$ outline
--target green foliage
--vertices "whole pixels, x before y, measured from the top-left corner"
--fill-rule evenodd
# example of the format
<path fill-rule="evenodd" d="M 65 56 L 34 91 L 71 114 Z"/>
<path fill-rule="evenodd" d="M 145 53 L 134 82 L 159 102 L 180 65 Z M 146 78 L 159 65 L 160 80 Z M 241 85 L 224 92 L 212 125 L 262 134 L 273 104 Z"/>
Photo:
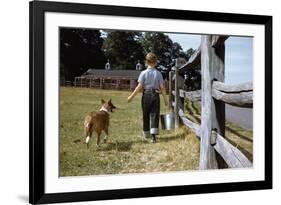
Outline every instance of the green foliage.
<path fill-rule="evenodd" d="M 190 58 L 195 51 L 193 48 L 189 48 L 186 52 L 186 56 L 187 60 Z"/>
<path fill-rule="evenodd" d="M 144 59 L 144 55 L 142 47 L 139 41 L 137 40 L 141 37 L 141 33 L 137 32 L 115 31 L 108 31 L 107 33 L 107 37 L 104 42 L 103 47 L 103 49 L 107 58 L 110 59 L 112 69 L 135 69 L 135 66 L 138 60 L 140 60 Z"/>
<path fill-rule="evenodd" d="M 64 28 L 60 28 L 60 73 L 61 79 L 69 80 L 73 80 L 75 76 L 79 76 L 89 69 L 89 68 L 93 68 L 104 67 L 105 57 L 103 51 L 101 50 L 103 43 L 103 39 L 101 38 L 101 34 L 99 30 L 84 29 Z"/>
<path fill-rule="evenodd" d="M 180 44 L 176 42 L 175 41 L 172 45 L 172 58 L 177 58 L 181 56 L 182 52 L 182 48 Z"/>
<path fill-rule="evenodd" d="M 156 32 L 145 32 L 142 40 L 142 44 L 146 53 L 150 52 L 154 52 L 157 56 L 161 56 L 164 52 L 168 52 L 172 50 L 173 41 L 166 35 L 164 33 Z"/>
<path fill-rule="evenodd" d="M 173 59 L 180 57 L 187 59 L 190 57 L 194 50 L 190 48 L 185 54 L 180 44 L 171 40 L 168 35 L 160 32 L 143 32 L 123 31 L 99 30 L 91 29 L 69 28 L 60 28 L 59 37 L 60 35 L 60 77 L 61 81 L 68 80 L 73 81 L 75 76 L 80 76 L 88 70 L 92 68 L 97 69 L 103 69 L 108 58 L 111 64 L 111 69 L 134 69 L 139 59 L 143 65 L 146 53 L 153 52 L 158 56 L 158 64 L 166 67 L 170 67 Z"/>
<path fill-rule="evenodd" d="M 164 33 L 156 32 L 145 32 L 142 41 L 142 45 L 144 49 L 145 53 L 151 52 L 155 53 L 158 58 L 159 64 L 165 65 L 171 62 L 171 55 L 173 47 L 173 43 L 171 39 L 166 35 Z"/>
<path fill-rule="evenodd" d="M 186 54 L 183 51 L 181 45 L 177 42 L 173 42 L 169 37 L 169 36 L 163 33 L 157 32 L 145 32 L 141 41 L 144 49 L 145 53 L 152 52 L 153 52 L 157 55 L 159 63 L 160 64 L 164 66 L 168 66 L 172 61 L 172 59 L 178 58 L 181 57 L 186 58 Z"/>

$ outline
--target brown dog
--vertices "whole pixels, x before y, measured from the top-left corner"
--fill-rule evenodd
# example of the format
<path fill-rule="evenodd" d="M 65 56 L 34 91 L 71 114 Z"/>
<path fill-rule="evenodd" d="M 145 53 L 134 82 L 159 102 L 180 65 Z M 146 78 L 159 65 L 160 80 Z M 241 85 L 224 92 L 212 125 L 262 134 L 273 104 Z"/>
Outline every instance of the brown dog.
<path fill-rule="evenodd" d="M 102 99 L 101 101 L 102 105 L 102 106 L 99 112 L 90 112 L 86 114 L 84 122 L 84 129 L 86 140 L 87 148 L 89 148 L 89 141 L 92 136 L 93 131 L 95 131 L 97 134 L 97 138 L 96 145 L 99 146 L 100 142 L 100 136 L 102 132 L 103 131 L 104 131 L 106 135 L 104 139 L 105 143 L 108 136 L 109 119 L 110 117 L 109 112 L 113 112 L 113 109 L 117 108 L 112 104 L 111 99 L 107 102 Z"/>

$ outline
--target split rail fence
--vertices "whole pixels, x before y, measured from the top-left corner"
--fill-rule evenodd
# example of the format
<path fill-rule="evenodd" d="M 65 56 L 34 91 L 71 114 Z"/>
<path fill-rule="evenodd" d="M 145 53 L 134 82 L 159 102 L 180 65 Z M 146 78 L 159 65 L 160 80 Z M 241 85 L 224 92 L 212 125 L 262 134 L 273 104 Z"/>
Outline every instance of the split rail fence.
<path fill-rule="evenodd" d="M 236 85 L 228 85 L 224 83 L 225 67 L 225 41 L 229 36 L 207 35 L 202 35 L 201 40 L 201 44 L 199 47 L 185 64 L 180 66 L 177 62 L 173 70 L 169 74 L 169 90 L 170 106 L 173 110 L 175 115 L 175 127 L 179 127 L 180 123 L 193 130 L 200 139 L 200 156 L 199 169 L 214 169 L 218 168 L 218 163 L 216 157 L 216 152 L 221 156 L 229 167 L 233 168 L 252 167 L 251 161 L 237 148 L 227 141 L 225 137 L 225 103 L 236 106 L 243 107 L 253 107 L 253 88 L 252 83 L 247 83 Z M 183 72 L 189 69 L 194 69 L 201 63 L 201 91 L 192 91 L 188 92 L 183 89 L 184 85 Z M 185 116 L 184 111 L 184 99 L 188 99 L 192 101 L 196 101 L 201 100 L 201 124 L 194 123 Z"/>

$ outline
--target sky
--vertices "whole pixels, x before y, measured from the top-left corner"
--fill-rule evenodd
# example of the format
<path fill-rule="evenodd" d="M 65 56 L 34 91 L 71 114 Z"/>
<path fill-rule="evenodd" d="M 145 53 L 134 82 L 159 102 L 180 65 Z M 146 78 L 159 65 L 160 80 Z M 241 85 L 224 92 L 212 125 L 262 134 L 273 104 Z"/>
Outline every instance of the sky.
<path fill-rule="evenodd" d="M 228 84 L 234 84 L 248 82 L 253 81 L 253 37 L 238 37 L 230 36 L 225 42 L 225 82 Z M 201 37 L 200 35 L 182 34 L 176 34 L 166 33 L 174 42 L 178 42 L 182 47 L 184 51 L 190 48 L 196 49 L 200 46 Z"/>

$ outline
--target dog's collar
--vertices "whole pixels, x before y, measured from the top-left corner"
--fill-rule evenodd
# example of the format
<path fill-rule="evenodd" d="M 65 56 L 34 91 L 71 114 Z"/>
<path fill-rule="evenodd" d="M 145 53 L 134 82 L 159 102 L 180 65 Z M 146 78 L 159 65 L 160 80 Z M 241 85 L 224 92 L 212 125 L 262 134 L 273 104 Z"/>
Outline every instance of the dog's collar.
<path fill-rule="evenodd" d="M 108 113 L 110 112 L 104 107 L 103 106 L 100 110 L 100 111 L 104 111 Z"/>

